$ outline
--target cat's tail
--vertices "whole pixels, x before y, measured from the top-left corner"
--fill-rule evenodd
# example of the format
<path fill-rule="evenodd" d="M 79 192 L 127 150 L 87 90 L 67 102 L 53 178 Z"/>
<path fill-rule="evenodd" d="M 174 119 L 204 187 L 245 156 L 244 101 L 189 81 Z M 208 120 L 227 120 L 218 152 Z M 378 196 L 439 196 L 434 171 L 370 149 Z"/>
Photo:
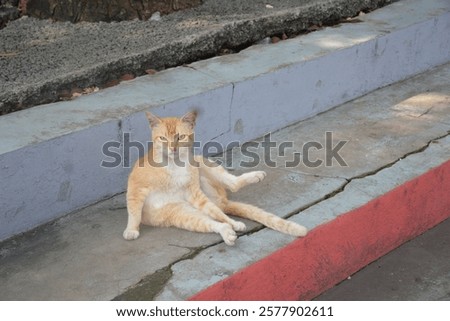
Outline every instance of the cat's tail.
<path fill-rule="evenodd" d="M 228 201 L 225 207 L 224 211 L 225 213 L 252 220 L 260 223 L 268 227 L 277 231 L 299 237 L 305 236 L 307 233 L 307 228 L 292 221 L 288 221 L 273 214 L 267 212 L 255 206 L 243 203 L 231 201 Z"/>

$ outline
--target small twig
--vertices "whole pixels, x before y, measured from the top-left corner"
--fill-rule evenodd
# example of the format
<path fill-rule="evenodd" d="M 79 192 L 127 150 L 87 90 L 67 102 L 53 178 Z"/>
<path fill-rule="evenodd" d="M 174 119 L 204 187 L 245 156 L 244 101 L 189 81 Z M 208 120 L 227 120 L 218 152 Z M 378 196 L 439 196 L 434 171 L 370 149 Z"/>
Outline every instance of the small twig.
<path fill-rule="evenodd" d="M 0 58 L 4 58 L 13 57 L 17 56 L 18 52 L 7 52 L 1 53 L 0 51 Z"/>

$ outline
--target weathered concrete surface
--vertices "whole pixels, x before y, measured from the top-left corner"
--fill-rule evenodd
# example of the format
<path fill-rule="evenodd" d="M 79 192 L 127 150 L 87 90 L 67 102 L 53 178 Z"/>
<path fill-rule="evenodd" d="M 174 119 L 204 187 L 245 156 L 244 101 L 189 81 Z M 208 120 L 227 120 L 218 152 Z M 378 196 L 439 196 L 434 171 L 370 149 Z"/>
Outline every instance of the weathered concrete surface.
<path fill-rule="evenodd" d="M 431 88 L 423 85 L 428 81 L 423 82 L 424 78 L 418 77 L 412 80 L 386 88 L 361 98 L 375 102 L 361 107 L 350 103 L 281 131 L 277 134 L 294 136 L 296 132 L 308 136 L 309 132 L 319 138 L 319 133 L 328 129 L 330 115 L 342 125 L 334 131 L 342 140 L 357 136 L 362 145 L 349 143 L 342 151 L 342 158 L 354 160 L 349 167 L 364 168 L 365 172 L 355 172 L 355 176 L 349 176 L 343 187 L 335 191 L 335 195 L 329 197 L 291 217 L 293 221 L 304 225 L 310 229 L 327 222 L 358 207 L 448 160 L 450 156 L 450 127 L 448 115 L 442 115 L 432 120 L 424 120 L 434 128 L 426 129 L 416 123 L 414 117 L 408 116 L 391 123 L 383 129 L 393 129 L 407 124 L 403 131 L 422 142 L 422 146 L 406 145 L 409 151 L 403 150 L 404 154 L 398 155 L 394 161 L 373 157 L 368 159 L 364 156 L 370 151 L 386 155 L 394 154 L 403 148 L 402 137 L 403 133 L 398 133 L 396 137 L 387 137 L 383 144 L 375 145 L 372 140 L 372 129 L 376 129 L 377 124 L 358 123 L 358 117 L 351 118 L 344 112 L 347 108 L 354 112 L 353 116 L 366 114 L 370 108 L 381 118 L 391 110 L 396 108 L 396 104 L 388 105 L 398 100 L 395 94 L 387 95 L 392 88 L 400 97 L 404 92 L 406 83 L 412 85 L 407 91 L 411 97 L 416 97 Z M 278 235 L 273 231 L 265 229 L 251 235 L 239 238 L 239 247 L 229 248 L 222 244 L 207 249 L 193 259 L 180 262 L 172 266 L 173 275 L 166 287 L 156 299 L 161 300 L 176 300 L 188 298 L 208 286 L 243 268 L 251 263 L 261 259 L 289 242 L 288 237 Z M 346 167 L 334 166 L 328 168 L 330 177 L 344 175 Z M 443 88 L 447 107 L 439 111 L 446 114 L 450 107 L 450 92 Z M 436 140 L 431 137 L 422 141 L 420 135 L 428 131 L 442 138 Z M 376 108 L 377 94 L 383 94 L 386 105 L 380 104 Z M 422 84 L 414 89 L 419 79 Z M 429 102 L 428 107 L 436 106 L 433 102 Z M 441 91 L 437 89 L 436 94 L 440 96 Z M 440 128 L 440 132 L 434 132 L 435 128 Z M 415 107 L 424 106 L 423 102 Z M 351 124 L 344 124 L 349 119 Z M 310 127 L 313 122 L 316 126 Z"/>
<path fill-rule="evenodd" d="M 448 61 L 450 49 L 450 39 L 447 35 L 450 28 L 450 7 L 448 2 L 439 0 L 426 1 L 404 0 L 361 17 L 362 22 L 342 25 L 281 42 L 275 45 L 257 45 L 235 54 L 164 71 L 152 76 L 144 76 L 75 100 L 44 105 L 0 117 L 0 159 L 1 169 L 0 219 L 4 224 L 0 225 L 0 241 L 73 211 L 123 192 L 129 169 L 125 161 L 111 169 L 104 164 L 113 160 L 103 149 L 111 143 L 117 144 L 112 150 L 124 159 L 125 134 L 132 132 L 130 141 L 139 142 L 146 146 L 149 132 L 143 112 L 150 109 L 158 115 L 179 115 L 196 106 L 200 113 L 197 140 L 203 143 L 213 140 L 225 147 L 231 142 L 242 143 L 317 114 L 376 89 Z M 130 164 L 137 156 L 137 148 L 132 146 Z"/>
<path fill-rule="evenodd" d="M 0 30 L 0 114 L 6 113 L 40 104 L 56 101 L 62 96 L 70 95 L 71 91 L 92 86 L 101 86 L 126 74 L 141 75 L 148 69 L 161 69 L 175 66 L 216 55 L 223 46 L 233 48 L 253 43 L 269 35 L 286 33 L 290 34 L 304 31 L 313 24 L 335 22 L 347 17 L 357 15 L 361 10 L 374 9 L 390 0 L 309 0 L 271 1 L 273 8 L 266 8 L 266 2 L 260 0 L 238 1 L 205 0 L 203 4 L 196 8 L 163 16 L 160 21 L 129 21 L 118 23 L 84 23 L 76 24 L 45 21 L 25 17 L 9 23 L 6 28 Z"/>
<path fill-rule="evenodd" d="M 126 212 L 123 194 L 72 214 L 32 232 L 2 243 L 0 249 L 0 300 L 59 300 L 63 299 L 108 300 L 120 295 L 119 299 L 185 299 L 215 282 L 220 280 L 292 241 L 293 238 L 267 229 L 257 230 L 256 224 L 249 225 L 250 231 L 240 237 L 234 247 L 226 247 L 216 235 L 194 233 L 181 230 L 143 227 L 140 239 L 132 242 L 123 241 L 121 234 L 126 222 Z M 291 139 L 298 147 L 308 139 L 320 141 L 326 131 L 332 130 L 336 139 L 350 140 L 340 153 L 349 164 L 348 168 L 334 163 L 332 167 L 309 172 L 302 168 L 285 168 L 280 156 L 276 168 L 258 165 L 268 171 L 268 177 L 262 183 L 249 187 L 233 197 L 265 208 L 281 216 L 288 216 L 311 229 L 365 203 L 374 198 L 450 159 L 450 65 L 445 65 L 419 76 L 383 89 L 310 119 L 281 130 L 274 134 L 278 143 Z M 422 109 L 429 111 L 419 118 Z M 161 285 L 160 277 L 168 281 Z M 144 281 L 137 287 L 133 287 L 140 280 Z M 292 149 L 285 157 L 292 157 Z M 406 139 L 414 136 L 414 142 Z"/>
<path fill-rule="evenodd" d="M 332 300 L 347 301 L 384 301 L 394 301 L 398 300 L 407 301 L 424 301 L 435 300 L 450 301 L 450 253 L 448 249 L 450 245 L 450 219 L 447 220 L 420 236 L 401 246 L 387 255 L 372 263 L 335 287 L 318 296 L 315 300 L 327 301 Z"/>

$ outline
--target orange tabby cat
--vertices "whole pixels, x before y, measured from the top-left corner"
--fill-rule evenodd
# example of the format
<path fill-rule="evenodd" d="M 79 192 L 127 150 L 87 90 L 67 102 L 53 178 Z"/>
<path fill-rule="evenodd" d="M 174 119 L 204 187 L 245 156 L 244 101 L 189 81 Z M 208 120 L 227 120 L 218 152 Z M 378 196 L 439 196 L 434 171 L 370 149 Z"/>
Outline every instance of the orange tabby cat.
<path fill-rule="evenodd" d="M 288 221 L 266 212 L 254 206 L 228 200 L 226 189 L 235 192 L 246 185 L 262 181 L 267 174 L 262 171 L 255 171 L 236 176 L 229 173 L 222 167 L 200 156 L 193 156 L 192 149 L 196 112 L 190 112 L 181 118 L 160 118 L 148 112 L 147 116 L 152 130 L 153 147 L 146 156 L 137 161 L 129 177 L 127 194 L 128 224 L 122 236 L 130 241 L 139 237 L 139 227 L 141 223 L 153 226 L 172 226 L 196 232 L 215 232 L 221 235 L 226 244 L 233 245 L 237 238 L 236 231 L 243 231 L 247 228 L 244 223 L 229 218 L 225 213 L 253 220 L 278 231 L 297 236 L 305 236 L 307 232 L 306 228 L 293 222 Z"/>

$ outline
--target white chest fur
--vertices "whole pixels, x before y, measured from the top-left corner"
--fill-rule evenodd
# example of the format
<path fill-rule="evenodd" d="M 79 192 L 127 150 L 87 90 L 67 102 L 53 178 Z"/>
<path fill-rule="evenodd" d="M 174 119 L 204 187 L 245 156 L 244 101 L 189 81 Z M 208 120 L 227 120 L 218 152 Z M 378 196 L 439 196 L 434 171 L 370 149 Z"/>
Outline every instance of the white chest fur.
<path fill-rule="evenodd" d="M 167 171 L 171 178 L 170 181 L 171 188 L 177 189 L 178 188 L 186 188 L 192 178 L 191 177 L 191 172 L 190 172 L 187 164 L 183 166 L 179 165 L 180 164 L 169 163 L 168 168 L 167 166 Z"/>
<path fill-rule="evenodd" d="M 158 209 L 168 204 L 172 203 L 181 202 L 186 200 L 186 192 L 189 184 L 192 179 L 190 169 L 186 166 L 181 166 L 173 163 L 168 165 L 167 172 L 170 177 L 167 186 L 161 188 L 161 190 L 157 190 L 150 193 L 147 197 L 146 201 L 146 205 L 150 208 Z"/>

